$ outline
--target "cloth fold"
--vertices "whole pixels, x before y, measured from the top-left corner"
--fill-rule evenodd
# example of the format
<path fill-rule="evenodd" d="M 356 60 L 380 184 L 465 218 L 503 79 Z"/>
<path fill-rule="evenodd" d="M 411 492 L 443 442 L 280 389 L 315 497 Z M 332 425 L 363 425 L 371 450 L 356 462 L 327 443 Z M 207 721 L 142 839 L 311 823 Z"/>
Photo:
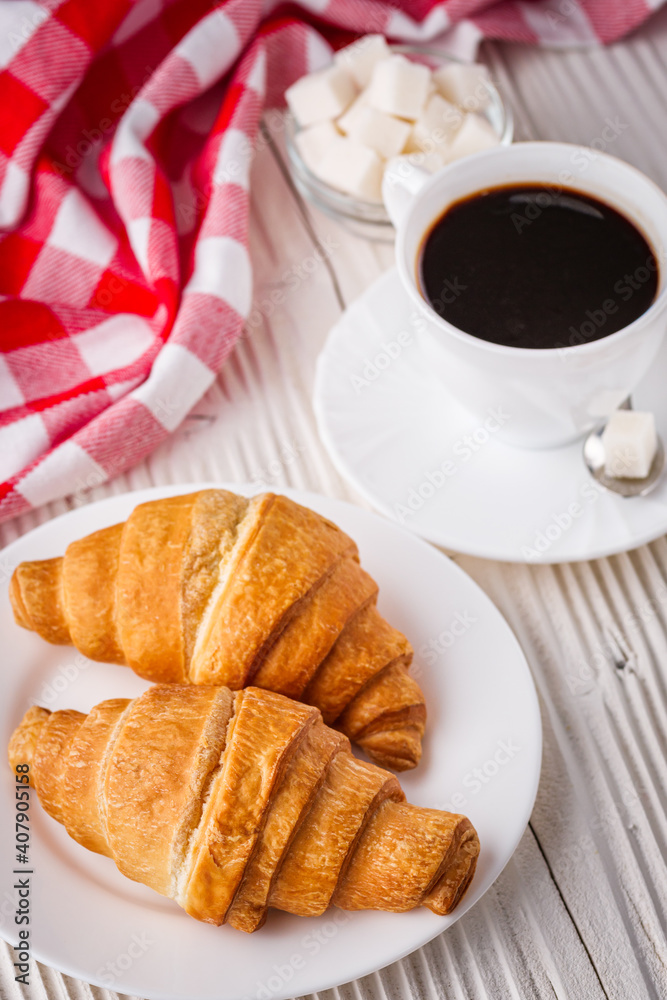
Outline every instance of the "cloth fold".
<path fill-rule="evenodd" d="M 469 50 L 481 36 L 555 45 L 608 43 L 638 25 L 656 6 L 655 0 L 541 0 L 527 3 L 514 0 L 407 0 L 401 4 L 365 0 L 307 0 L 287 5 L 268 0 L 95 0 L 0 0 L 0 521 L 65 495 L 87 490 L 133 466 L 174 430 L 210 385 L 241 335 L 251 306 L 252 278 L 248 249 L 249 181 L 254 142 L 263 108 L 281 105 L 284 89 L 303 74 L 327 64 L 334 49 L 365 32 L 378 31 L 397 41 L 440 41 L 444 47 Z"/>

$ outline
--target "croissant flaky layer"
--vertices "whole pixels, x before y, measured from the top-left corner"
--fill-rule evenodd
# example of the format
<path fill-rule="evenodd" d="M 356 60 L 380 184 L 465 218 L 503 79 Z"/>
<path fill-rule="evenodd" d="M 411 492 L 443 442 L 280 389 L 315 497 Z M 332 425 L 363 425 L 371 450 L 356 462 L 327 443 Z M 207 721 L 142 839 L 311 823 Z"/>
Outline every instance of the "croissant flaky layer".
<path fill-rule="evenodd" d="M 350 537 L 325 518 L 283 496 L 264 494 L 248 499 L 224 490 L 209 490 L 140 504 L 125 523 L 101 530 L 69 545 L 63 557 L 19 564 L 12 578 L 10 593 L 16 621 L 52 643 L 73 644 L 90 659 L 129 665 L 137 674 L 153 682 L 225 685 L 235 690 L 254 684 L 319 707 L 327 724 L 337 726 L 381 764 L 400 771 L 419 762 L 426 713 L 423 692 L 408 672 L 413 650 L 405 637 L 384 620 L 377 610 L 377 585 L 359 564 L 357 547 Z"/>
<path fill-rule="evenodd" d="M 45 809 L 81 844 L 113 859 L 122 873 L 177 901 L 189 914 L 204 921 L 252 932 L 263 924 L 269 906 L 300 915 L 320 915 L 332 904 L 346 910 L 369 909 L 404 911 L 422 905 L 441 915 L 449 913 L 462 898 L 474 874 L 479 848 L 476 832 L 466 817 L 407 804 L 397 779 L 386 770 L 353 758 L 346 736 L 326 726 L 318 709 L 252 686 L 235 693 L 224 687 L 156 685 L 134 701 L 117 699 L 101 703 L 88 714 L 31 707 L 11 739 L 8 757 L 13 768 L 28 763 L 30 778 Z"/>

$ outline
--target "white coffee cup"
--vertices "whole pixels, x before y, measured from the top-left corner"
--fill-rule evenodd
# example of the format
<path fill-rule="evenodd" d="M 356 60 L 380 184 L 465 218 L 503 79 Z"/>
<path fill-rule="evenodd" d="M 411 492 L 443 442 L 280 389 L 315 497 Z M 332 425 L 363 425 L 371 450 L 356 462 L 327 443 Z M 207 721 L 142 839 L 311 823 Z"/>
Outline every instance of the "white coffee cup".
<path fill-rule="evenodd" d="M 397 230 L 396 257 L 401 283 L 425 320 L 418 335 L 425 355 L 443 385 L 481 419 L 499 406 L 508 417 L 496 436 L 519 447 L 540 448 L 559 446 L 580 437 L 613 411 L 636 387 L 651 366 L 665 334 L 667 298 L 667 196 L 641 172 L 617 158 L 580 146 L 547 142 L 528 142 L 496 147 L 454 162 L 432 176 L 402 156 L 388 163 L 382 188 L 385 204 Z M 627 216 L 648 240 L 658 264 L 658 294 L 648 310 L 628 326 L 601 339 L 569 346 L 567 330 L 562 334 L 566 346 L 547 349 L 518 348 L 487 342 L 458 329 L 435 312 L 419 288 L 418 263 L 422 241 L 432 225 L 451 204 L 484 189 L 522 183 L 542 184 L 555 192 L 565 187 L 598 198 Z"/>

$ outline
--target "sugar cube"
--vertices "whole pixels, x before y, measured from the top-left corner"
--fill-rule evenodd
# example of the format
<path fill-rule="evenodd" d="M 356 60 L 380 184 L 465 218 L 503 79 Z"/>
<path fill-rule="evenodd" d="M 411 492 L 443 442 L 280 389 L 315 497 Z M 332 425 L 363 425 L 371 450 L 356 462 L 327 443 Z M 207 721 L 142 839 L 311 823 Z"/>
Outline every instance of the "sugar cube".
<path fill-rule="evenodd" d="M 657 437 L 653 413 L 627 410 L 617 410 L 611 417 L 605 427 L 602 436 L 605 459 L 605 472 L 612 477 L 637 479 L 646 477 L 649 473 L 657 448 Z"/>
<path fill-rule="evenodd" d="M 332 119 L 341 115 L 356 97 L 356 88 L 351 76 L 339 67 L 334 65 L 318 72 L 302 77 L 286 90 L 285 97 L 288 105 L 297 122 L 303 127 L 328 119 Z"/>
<path fill-rule="evenodd" d="M 427 66 L 411 61 L 398 53 L 377 63 L 374 67 L 369 90 L 369 103 L 378 110 L 402 118 L 414 121 L 418 118 L 428 96 L 431 73 Z"/>
<path fill-rule="evenodd" d="M 346 137 L 340 137 L 327 150 L 318 165 L 315 172 L 322 180 L 344 192 L 364 200 L 381 202 L 382 160 L 375 151 Z"/>
<path fill-rule="evenodd" d="M 420 158 L 434 165 L 440 167 L 452 161 L 452 142 L 446 138 L 436 142 L 432 137 L 416 139 L 413 131 L 403 151 L 417 158 L 414 161 L 416 165 L 420 165 Z"/>
<path fill-rule="evenodd" d="M 445 142 L 450 141 L 463 123 L 464 113 L 438 94 L 434 94 L 429 99 L 413 127 L 411 137 L 411 145 L 426 152 Z"/>
<path fill-rule="evenodd" d="M 376 34 L 365 36 L 336 53 L 334 59 L 335 63 L 351 75 L 357 85 L 361 89 L 366 87 L 370 81 L 374 66 L 381 60 L 387 58 L 391 55 L 391 51 L 382 35 Z"/>
<path fill-rule="evenodd" d="M 295 143 L 303 160 L 308 168 L 313 172 L 329 147 L 341 136 L 333 122 L 327 120 L 307 127 L 298 131 L 295 136 Z"/>
<path fill-rule="evenodd" d="M 372 107 L 361 107 L 349 129 L 348 134 L 351 139 L 374 150 L 383 158 L 388 159 L 401 153 L 411 132 L 411 127 L 409 123 L 382 112 Z"/>
<path fill-rule="evenodd" d="M 442 96 L 451 103 L 473 112 L 483 110 L 488 104 L 490 100 L 490 92 L 489 88 L 490 80 L 487 68 L 479 64 L 463 64 L 453 63 L 436 70 L 433 76 L 434 81 Z"/>
<path fill-rule="evenodd" d="M 452 160 L 495 146 L 500 143 L 500 138 L 487 120 L 478 114 L 466 114 L 463 123 L 452 140 L 450 148 Z"/>
<path fill-rule="evenodd" d="M 369 106 L 368 93 L 368 88 L 365 88 L 355 99 L 343 115 L 338 118 L 336 123 L 338 128 L 345 134 L 349 134 L 355 123 L 362 109 Z"/>

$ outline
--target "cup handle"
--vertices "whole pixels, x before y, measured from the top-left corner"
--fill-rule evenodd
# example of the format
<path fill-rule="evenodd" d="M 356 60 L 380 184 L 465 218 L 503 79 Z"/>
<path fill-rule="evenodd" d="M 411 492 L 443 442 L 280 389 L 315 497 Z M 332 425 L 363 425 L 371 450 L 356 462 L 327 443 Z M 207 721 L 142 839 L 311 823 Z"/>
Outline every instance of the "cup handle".
<path fill-rule="evenodd" d="M 385 169 L 382 185 L 382 194 L 384 203 L 391 220 L 396 228 L 400 225 L 414 197 L 432 174 L 411 162 L 407 156 L 399 156 L 390 160 Z"/>

